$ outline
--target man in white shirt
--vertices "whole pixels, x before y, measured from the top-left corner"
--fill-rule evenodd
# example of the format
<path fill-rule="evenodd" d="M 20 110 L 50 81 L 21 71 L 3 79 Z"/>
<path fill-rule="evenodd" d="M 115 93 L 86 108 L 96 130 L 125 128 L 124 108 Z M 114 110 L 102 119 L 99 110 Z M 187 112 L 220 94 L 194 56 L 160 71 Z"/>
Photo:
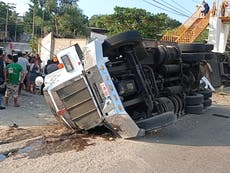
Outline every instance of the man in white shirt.
<path fill-rule="evenodd" d="M 23 57 L 23 56 L 22 52 L 18 52 L 18 61 L 17 63 L 23 67 L 23 71 L 24 75 L 23 74 L 23 79 L 19 81 L 21 81 L 23 82 L 19 84 L 18 94 L 20 95 L 21 94 L 21 90 L 23 87 L 23 83 L 25 79 L 25 76 L 26 78 L 28 72 L 29 62 L 27 58 Z"/>

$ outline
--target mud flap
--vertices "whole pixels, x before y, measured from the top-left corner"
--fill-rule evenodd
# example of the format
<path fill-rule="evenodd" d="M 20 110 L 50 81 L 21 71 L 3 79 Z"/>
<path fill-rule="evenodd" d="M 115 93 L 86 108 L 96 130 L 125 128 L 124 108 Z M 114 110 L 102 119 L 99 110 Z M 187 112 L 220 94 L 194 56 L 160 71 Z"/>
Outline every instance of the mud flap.
<path fill-rule="evenodd" d="M 139 126 L 138 127 L 147 131 L 153 130 L 155 129 L 159 129 L 166 126 L 170 125 L 176 122 L 177 118 L 177 116 L 172 112 L 166 112 L 161 114 L 147 119 L 141 120 L 135 123 Z"/>

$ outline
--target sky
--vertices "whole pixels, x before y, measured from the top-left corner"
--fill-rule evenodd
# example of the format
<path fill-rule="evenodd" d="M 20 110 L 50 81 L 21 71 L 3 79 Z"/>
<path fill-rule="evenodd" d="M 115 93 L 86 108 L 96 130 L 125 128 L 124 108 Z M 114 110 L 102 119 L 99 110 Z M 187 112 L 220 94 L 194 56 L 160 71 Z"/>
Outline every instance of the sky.
<path fill-rule="evenodd" d="M 78 4 L 80 9 L 82 9 L 84 14 L 90 18 L 92 16 L 96 14 L 111 14 L 114 12 L 114 8 L 115 6 L 135 8 L 140 8 L 144 9 L 149 12 L 155 14 L 163 12 L 167 14 L 171 18 L 179 20 L 180 22 L 184 22 L 188 17 L 180 15 L 177 15 L 159 8 L 152 6 L 155 5 L 164 8 L 161 4 L 157 4 L 157 3 L 153 1 L 156 1 L 163 4 L 168 3 L 174 5 L 174 7 L 172 7 L 173 9 L 182 12 L 185 16 L 188 10 L 189 14 L 191 17 L 191 13 L 195 12 L 197 4 L 202 2 L 202 0 L 79 0 Z M 24 15 L 28 8 L 28 3 L 30 3 L 30 0 L 0 0 L 6 3 L 12 3 L 16 4 L 16 10 L 20 15 Z M 210 6 L 211 8 L 213 1 L 214 0 L 206 0 L 206 1 Z M 176 6 L 179 10 L 175 9 Z M 183 10 L 186 11 L 186 12 L 183 12 Z"/>

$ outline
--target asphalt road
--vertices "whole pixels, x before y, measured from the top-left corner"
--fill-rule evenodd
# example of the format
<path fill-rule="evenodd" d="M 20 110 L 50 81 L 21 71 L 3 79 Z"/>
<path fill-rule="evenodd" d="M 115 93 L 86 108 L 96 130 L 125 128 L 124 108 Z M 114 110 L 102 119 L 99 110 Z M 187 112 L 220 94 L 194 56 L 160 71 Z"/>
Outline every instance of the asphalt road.
<path fill-rule="evenodd" d="M 160 130 L 149 133 L 144 137 L 130 140 L 118 139 L 114 141 L 107 141 L 101 138 L 93 138 L 87 139 L 93 144 L 78 152 L 74 150 L 66 152 L 56 153 L 32 159 L 27 157 L 9 157 L 0 163 L 0 173 L 6 173 L 10 172 L 19 173 L 29 173 L 33 172 L 40 173 L 49 172 L 53 173 L 66 172 L 70 173 L 81 172 L 107 172 L 116 173 L 124 172 L 137 173 L 141 172 L 172 173 L 230 173 L 230 107 L 222 105 L 214 105 L 200 115 L 187 115 L 178 120 L 176 124 L 167 127 Z M 24 97 L 33 102 L 30 106 L 22 106 L 22 108 L 16 108 L 10 107 L 3 111 L 8 115 L 0 113 L 0 124 L 6 124 L 12 122 L 20 123 L 25 125 L 33 121 L 33 125 L 57 122 L 52 118 L 42 97 L 38 95 L 32 97 L 31 95 L 25 95 Z M 40 118 L 37 114 L 31 117 L 26 112 L 35 113 L 40 111 Z M 19 117 L 10 113 L 20 114 L 25 116 Z M 37 104 L 41 106 L 32 107 Z M 23 110 L 21 114 L 19 110 Z M 44 121 L 41 123 L 41 118 Z"/>
<path fill-rule="evenodd" d="M 187 115 L 178 120 L 178 122 L 174 125 L 164 128 L 157 132 L 153 132 L 148 135 L 140 140 L 145 142 L 152 141 L 159 143 L 166 144 L 196 146 L 230 146 L 230 107 L 228 106 L 213 105 L 213 106 L 207 109 L 203 114 L 197 115 Z"/>

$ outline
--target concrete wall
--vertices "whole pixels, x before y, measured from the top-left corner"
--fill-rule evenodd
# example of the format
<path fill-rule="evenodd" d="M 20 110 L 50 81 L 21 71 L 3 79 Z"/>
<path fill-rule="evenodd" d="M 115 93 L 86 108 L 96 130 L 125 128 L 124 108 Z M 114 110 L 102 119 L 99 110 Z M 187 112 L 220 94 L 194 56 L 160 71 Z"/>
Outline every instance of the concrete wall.
<path fill-rule="evenodd" d="M 47 36 L 40 40 L 39 47 L 38 46 L 39 53 L 41 57 L 42 62 L 42 66 L 44 66 L 46 64 L 47 60 L 52 59 L 54 55 L 55 55 L 61 50 L 71 46 L 77 43 L 78 43 L 80 47 L 82 50 L 83 52 L 85 45 L 86 47 L 87 39 L 85 38 L 70 39 L 62 38 L 55 38 L 52 33 L 51 33 L 47 35 Z"/>
<path fill-rule="evenodd" d="M 47 60 L 52 58 L 52 53 L 50 52 L 53 52 L 53 45 L 52 47 L 53 41 L 53 36 L 51 32 L 50 34 L 49 34 L 45 37 L 38 42 L 40 42 L 38 46 L 38 51 L 40 55 L 42 62 L 42 66 L 44 66 L 46 64 Z"/>
<path fill-rule="evenodd" d="M 71 46 L 75 44 L 79 44 L 80 47 L 83 51 L 86 45 L 86 41 L 87 42 L 86 38 L 69 39 L 61 38 L 55 38 L 54 41 L 54 54 L 58 54 L 56 53 L 59 52 L 61 50 Z"/>

